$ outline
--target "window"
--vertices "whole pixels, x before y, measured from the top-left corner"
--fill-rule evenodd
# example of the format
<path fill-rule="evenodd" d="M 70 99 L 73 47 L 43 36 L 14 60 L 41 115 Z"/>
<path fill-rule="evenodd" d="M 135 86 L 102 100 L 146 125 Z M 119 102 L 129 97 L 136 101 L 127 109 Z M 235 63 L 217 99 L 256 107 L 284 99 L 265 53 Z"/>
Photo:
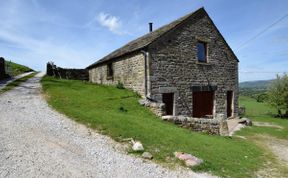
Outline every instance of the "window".
<path fill-rule="evenodd" d="M 113 67 L 112 63 L 108 63 L 110 64 L 107 64 L 107 79 L 112 79 L 113 77 Z"/>
<path fill-rule="evenodd" d="M 204 42 L 197 42 L 197 57 L 199 62 L 207 62 L 207 44 Z"/>

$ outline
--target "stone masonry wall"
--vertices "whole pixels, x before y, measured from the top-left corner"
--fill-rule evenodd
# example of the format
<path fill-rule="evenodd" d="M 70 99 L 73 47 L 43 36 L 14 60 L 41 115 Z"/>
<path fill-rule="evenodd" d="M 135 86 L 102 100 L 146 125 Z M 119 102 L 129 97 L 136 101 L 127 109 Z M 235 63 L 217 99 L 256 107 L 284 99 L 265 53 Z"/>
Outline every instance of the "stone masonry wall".
<path fill-rule="evenodd" d="M 5 77 L 5 62 L 4 58 L 0 57 L 0 79 L 6 78 Z"/>
<path fill-rule="evenodd" d="M 162 102 L 162 93 L 168 92 L 172 92 L 178 97 L 175 97 L 176 102 L 174 111 L 176 115 L 192 115 L 193 94 L 190 86 L 206 86 L 208 85 L 217 86 L 214 97 L 214 118 L 216 114 L 223 114 L 227 117 L 226 108 L 226 95 L 227 91 L 232 90 L 234 94 L 233 113 L 235 118 L 237 116 L 238 100 L 238 63 L 227 47 L 224 41 L 207 16 L 201 15 L 203 16 L 197 16 L 197 21 L 192 20 L 184 25 L 178 27 L 175 31 L 167 33 L 158 40 L 149 46 L 150 57 L 149 55 L 151 98 L 159 102 Z M 199 63 L 197 59 L 197 49 L 196 45 L 199 40 L 207 43 L 208 55 L 208 63 Z"/>
<path fill-rule="evenodd" d="M 195 118 L 183 116 L 163 116 L 162 119 L 163 120 L 167 121 L 172 122 L 184 128 L 190 129 L 194 131 L 200 132 L 204 132 L 213 135 L 217 135 L 228 136 L 229 132 L 228 127 L 227 120 L 223 118 L 222 114 L 218 115 L 213 119 Z"/>
<path fill-rule="evenodd" d="M 143 54 L 139 52 L 140 53 L 136 53 L 125 56 L 118 59 L 112 63 L 113 73 L 113 78 L 107 78 L 107 64 L 103 64 L 89 70 L 89 80 L 94 83 L 109 85 L 115 85 L 119 82 L 123 83 L 124 87 L 130 89 L 131 89 L 137 92 L 141 95 L 144 96 L 145 91 L 144 64 L 144 56 Z"/>
<path fill-rule="evenodd" d="M 52 63 L 47 63 L 46 74 L 49 76 L 53 76 L 59 78 L 65 79 L 78 80 L 88 80 L 89 78 L 89 74 L 87 69 L 71 69 L 58 67 Z"/>

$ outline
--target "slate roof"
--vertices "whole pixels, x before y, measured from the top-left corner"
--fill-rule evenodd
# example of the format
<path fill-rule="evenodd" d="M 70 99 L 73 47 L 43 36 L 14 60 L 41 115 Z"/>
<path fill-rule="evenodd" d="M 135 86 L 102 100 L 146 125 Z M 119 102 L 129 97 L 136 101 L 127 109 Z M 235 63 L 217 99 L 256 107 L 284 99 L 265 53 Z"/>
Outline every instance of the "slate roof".
<path fill-rule="evenodd" d="M 195 17 L 199 15 L 202 15 L 203 13 L 208 15 L 204 9 L 204 7 L 201 8 L 174 21 L 157 29 L 157 30 L 151 32 L 132 41 L 128 43 L 122 47 L 116 50 L 99 60 L 87 67 L 87 69 L 92 68 L 101 64 L 109 61 L 129 53 L 139 50 L 143 49 L 166 33 L 173 29 L 180 24 L 190 17 Z M 238 61 L 237 57 L 234 54 L 232 50 L 231 50 L 233 54 L 237 60 Z M 230 49 L 229 45 L 226 43 L 229 48 Z M 226 42 L 224 38 L 223 38 L 225 42 Z M 221 35 L 220 31 L 219 34 Z M 211 21 L 213 24 L 212 20 Z"/>

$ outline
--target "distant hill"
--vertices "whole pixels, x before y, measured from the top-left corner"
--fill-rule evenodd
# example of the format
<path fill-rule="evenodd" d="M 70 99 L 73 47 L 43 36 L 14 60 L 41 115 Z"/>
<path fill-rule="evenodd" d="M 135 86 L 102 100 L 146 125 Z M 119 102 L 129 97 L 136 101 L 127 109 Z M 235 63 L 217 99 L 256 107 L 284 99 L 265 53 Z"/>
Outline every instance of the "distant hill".
<path fill-rule="evenodd" d="M 241 82 L 239 85 L 240 88 L 248 88 L 253 89 L 251 88 L 256 89 L 262 89 L 266 90 L 269 85 L 270 85 L 273 80 L 273 79 L 271 80 L 261 80 L 255 81 Z"/>

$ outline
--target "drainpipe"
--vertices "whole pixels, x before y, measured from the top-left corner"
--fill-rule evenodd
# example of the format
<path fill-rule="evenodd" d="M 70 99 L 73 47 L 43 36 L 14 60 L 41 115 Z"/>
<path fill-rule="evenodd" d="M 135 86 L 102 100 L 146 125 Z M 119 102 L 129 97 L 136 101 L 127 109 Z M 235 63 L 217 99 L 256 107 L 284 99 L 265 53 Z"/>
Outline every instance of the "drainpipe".
<path fill-rule="evenodd" d="M 139 51 L 144 55 L 144 78 L 145 82 L 144 80 L 145 84 L 144 82 L 145 86 L 145 98 L 148 98 L 147 93 L 148 93 L 147 90 L 147 64 L 148 52 L 143 50 Z"/>

